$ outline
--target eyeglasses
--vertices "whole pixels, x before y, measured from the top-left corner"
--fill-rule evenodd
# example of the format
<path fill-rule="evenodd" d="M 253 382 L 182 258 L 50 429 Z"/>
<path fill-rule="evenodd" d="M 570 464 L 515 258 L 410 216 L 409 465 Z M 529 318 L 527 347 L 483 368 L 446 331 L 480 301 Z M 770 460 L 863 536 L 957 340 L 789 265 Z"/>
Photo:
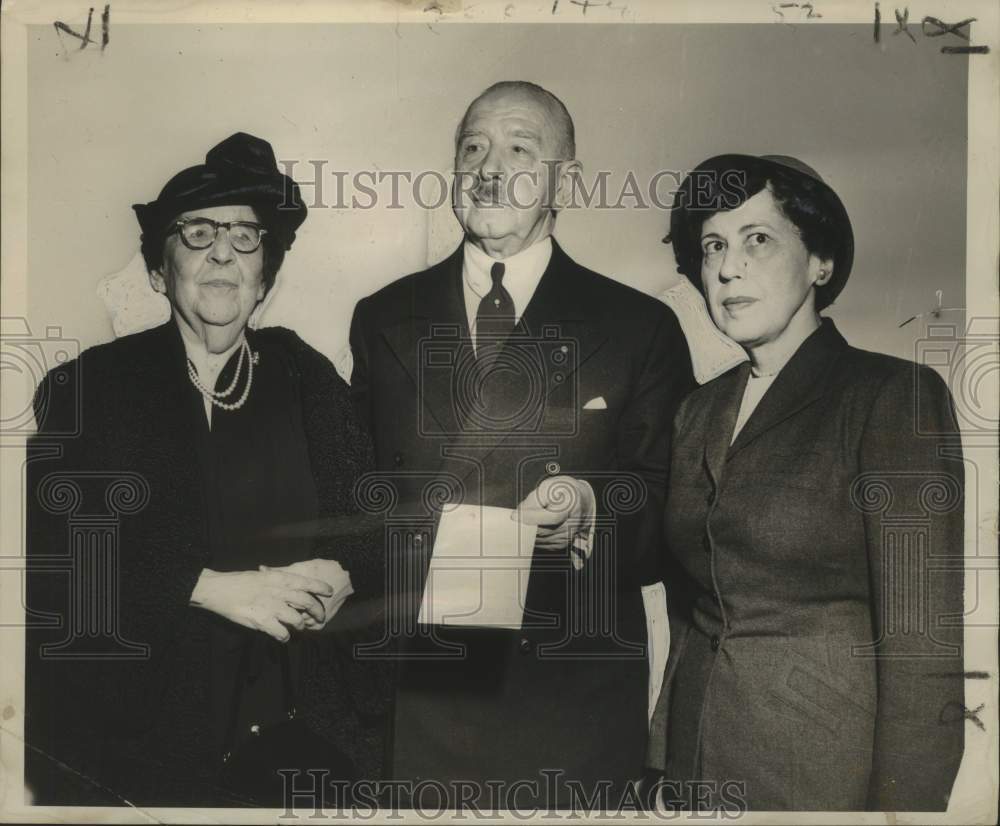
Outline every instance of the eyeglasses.
<path fill-rule="evenodd" d="M 267 230 L 257 223 L 240 221 L 226 222 L 217 222 L 209 218 L 195 217 L 176 221 L 170 233 L 179 231 L 183 243 L 192 250 L 202 250 L 211 247 L 216 241 L 219 229 L 224 228 L 228 231 L 230 244 L 238 252 L 246 254 L 255 252 L 260 245 L 263 237 Z"/>

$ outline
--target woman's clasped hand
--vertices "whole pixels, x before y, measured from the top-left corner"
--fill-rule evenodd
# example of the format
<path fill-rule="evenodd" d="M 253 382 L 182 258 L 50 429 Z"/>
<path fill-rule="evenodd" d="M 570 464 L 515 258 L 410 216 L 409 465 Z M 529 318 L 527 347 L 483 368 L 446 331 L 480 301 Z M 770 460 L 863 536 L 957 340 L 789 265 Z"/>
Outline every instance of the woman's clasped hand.
<path fill-rule="evenodd" d="M 203 570 L 192 594 L 192 604 L 213 612 L 235 623 L 267 634 L 280 642 L 286 642 L 290 637 L 290 630 L 316 630 L 324 628 L 351 590 L 350 577 L 338 563 L 332 560 L 314 559 L 281 568 L 262 568 L 256 571 L 221 572 L 208 569 Z"/>

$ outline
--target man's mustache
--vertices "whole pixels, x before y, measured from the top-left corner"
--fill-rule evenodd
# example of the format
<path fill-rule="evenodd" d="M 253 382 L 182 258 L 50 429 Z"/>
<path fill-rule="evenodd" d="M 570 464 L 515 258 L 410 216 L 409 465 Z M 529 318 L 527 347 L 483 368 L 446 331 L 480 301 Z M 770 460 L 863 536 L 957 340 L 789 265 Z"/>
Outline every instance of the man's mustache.
<path fill-rule="evenodd" d="M 485 206 L 528 208 L 535 207 L 543 196 L 539 193 L 527 194 L 523 192 L 519 194 L 514 191 L 514 180 L 506 181 L 485 183 L 469 191 L 471 198 L 478 204 Z"/>
<path fill-rule="evenodd" d="M 507 175 L 483 177 L 478 173 L 467 171 L 457 173 L 453 191 L 456 207 L 473 205 L 484 209 L 495 208 L 534 209 L 540 205 L 546 208 L 554 208 L 554 203 L 550 201 L 551 193 L 540 191 L 538 173 L 534 171 L 521 171 Z"/>
<path fill-rule="evenodd" d="M 471 192 L 475 200 L 488 203 L 500 205 L 506 205 L 507 199 L 503 197 L 503 184 L 500 182 L 489 182 L 481 185 Z"/>

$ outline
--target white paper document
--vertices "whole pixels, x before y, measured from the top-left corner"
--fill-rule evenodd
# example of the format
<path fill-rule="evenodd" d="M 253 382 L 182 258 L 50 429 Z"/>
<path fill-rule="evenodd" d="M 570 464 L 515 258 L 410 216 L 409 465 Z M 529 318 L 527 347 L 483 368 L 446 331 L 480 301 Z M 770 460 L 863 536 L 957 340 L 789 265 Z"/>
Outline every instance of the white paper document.
<path fill-rule="evenodd" d="M 425 625 L 492 627 L 518 630 L 522 627 L 525 599 L 537 526 L 521 524 L 510 509 L 473 505 L 461 505 L 442 514 L 424 589 L 418 622 Z"/>

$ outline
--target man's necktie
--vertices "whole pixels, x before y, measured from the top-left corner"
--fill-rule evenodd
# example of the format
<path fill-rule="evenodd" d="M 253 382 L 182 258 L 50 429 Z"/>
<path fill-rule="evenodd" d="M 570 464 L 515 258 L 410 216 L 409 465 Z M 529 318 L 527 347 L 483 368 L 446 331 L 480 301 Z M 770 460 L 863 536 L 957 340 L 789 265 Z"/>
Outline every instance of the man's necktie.
<path fill-rule="evenodd" d="M 477 357 L 482 357 L 488 351 L 496 351 L 515 327 L 515 310 L 513 300 L 502 284 L 505 266 L 502 262 L 495 262 L 491 268 L 492 287 L 488 294 L 482 298 L 478 309 L 476 321 L 476 337 Z"/>

